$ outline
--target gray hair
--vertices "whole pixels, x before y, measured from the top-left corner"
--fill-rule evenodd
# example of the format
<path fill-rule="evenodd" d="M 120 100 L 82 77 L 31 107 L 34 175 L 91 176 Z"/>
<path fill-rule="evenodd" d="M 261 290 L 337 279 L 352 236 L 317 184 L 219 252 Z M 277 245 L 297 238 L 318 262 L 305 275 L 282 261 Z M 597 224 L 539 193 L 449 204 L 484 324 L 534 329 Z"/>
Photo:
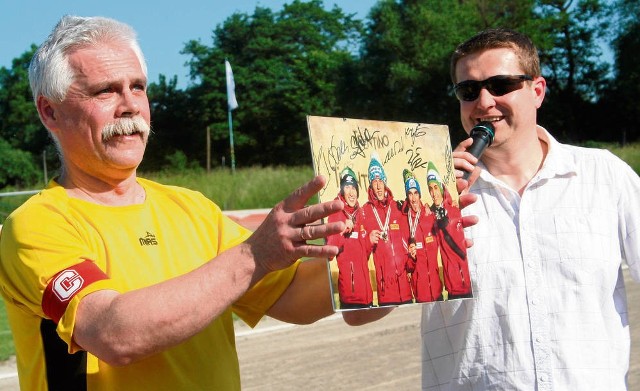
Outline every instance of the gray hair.
<path fill-rule="evenodd" d="M 147 76 L 147 66 L 136 36 L 136 32 L 129 26 L 113 19 L 101 17 L 84 17 L 65 15 L 57 24 L 51 33 L 34 54 L 29 67 L 29 81 L 35 103 L 40 95 L 57 102 L 62 102 L 75 76 L 68 60 L 69 55 L 76 49 L 95 45 L 99 43 L 114 41 L 129 44 L 138 58 L 143 72 Z"/>

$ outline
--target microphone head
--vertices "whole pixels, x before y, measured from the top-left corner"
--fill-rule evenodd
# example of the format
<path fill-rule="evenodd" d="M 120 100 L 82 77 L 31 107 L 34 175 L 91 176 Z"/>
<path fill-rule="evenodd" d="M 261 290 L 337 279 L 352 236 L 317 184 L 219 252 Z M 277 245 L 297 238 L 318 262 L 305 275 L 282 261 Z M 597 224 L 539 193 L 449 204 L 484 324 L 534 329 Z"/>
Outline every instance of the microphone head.
<path fill-rule="evenodd" d="M 484 138 L 487 142 L 487 146 L 491 145 L 494 139 L 495 131 L 494 127 L 491 122 L 486 121 L 482 121 L 475 125 L 470 132 L 470 136 L 475 139 L 479 137 L 480 138 Z"/>

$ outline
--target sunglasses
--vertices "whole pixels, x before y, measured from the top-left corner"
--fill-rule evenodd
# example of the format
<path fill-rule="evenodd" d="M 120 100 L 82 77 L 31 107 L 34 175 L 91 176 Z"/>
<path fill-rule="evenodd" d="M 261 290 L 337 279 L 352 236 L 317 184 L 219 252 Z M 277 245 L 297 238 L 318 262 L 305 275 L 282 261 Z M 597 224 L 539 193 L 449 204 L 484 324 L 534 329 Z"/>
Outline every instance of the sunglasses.
<path fill-rule="evenodd" d="M 502 96 L 521 88 L 522 82 L 534 80 L 530 75 L 497 75 L 481 81 L 473 80 L 467 80 L 454 85 L 454 91 L 457 98 L 462 101 L 473 101 L 478 98 L 482 88 L 486 88 L 489 93 L 494 96 Z"/>

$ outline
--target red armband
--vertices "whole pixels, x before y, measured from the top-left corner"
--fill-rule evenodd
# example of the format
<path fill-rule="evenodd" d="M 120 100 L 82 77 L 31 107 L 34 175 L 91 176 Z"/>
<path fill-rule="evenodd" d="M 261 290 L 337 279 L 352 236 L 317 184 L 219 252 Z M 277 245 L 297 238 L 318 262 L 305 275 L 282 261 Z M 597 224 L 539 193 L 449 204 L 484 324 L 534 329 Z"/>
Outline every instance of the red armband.
<path fill-rule="evenodd" d="M 42 301 L 42 309 L 46 316 L 49 317 L 57 324 L 64 313 L 71 299 L 84 288 L 97 281 L 109 278 L 96 264 L 89 260 L 85 261 L 63 270 L 53 277 L 45 289 Z"/>

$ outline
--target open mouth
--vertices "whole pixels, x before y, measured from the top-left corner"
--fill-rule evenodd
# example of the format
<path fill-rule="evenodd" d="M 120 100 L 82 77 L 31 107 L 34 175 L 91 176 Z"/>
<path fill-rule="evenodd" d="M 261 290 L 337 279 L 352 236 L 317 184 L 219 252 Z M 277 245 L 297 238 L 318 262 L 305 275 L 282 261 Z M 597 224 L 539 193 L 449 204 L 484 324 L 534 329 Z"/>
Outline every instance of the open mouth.
<path fill-rule="evenodd" d="M 490 122 L 492 123 L 497 122 L 504 119 L 506 117 L 502 116 L 489 116 L 487 117 L 482 117 L 476 118 L 476 123 L 485 122 Z"/>

